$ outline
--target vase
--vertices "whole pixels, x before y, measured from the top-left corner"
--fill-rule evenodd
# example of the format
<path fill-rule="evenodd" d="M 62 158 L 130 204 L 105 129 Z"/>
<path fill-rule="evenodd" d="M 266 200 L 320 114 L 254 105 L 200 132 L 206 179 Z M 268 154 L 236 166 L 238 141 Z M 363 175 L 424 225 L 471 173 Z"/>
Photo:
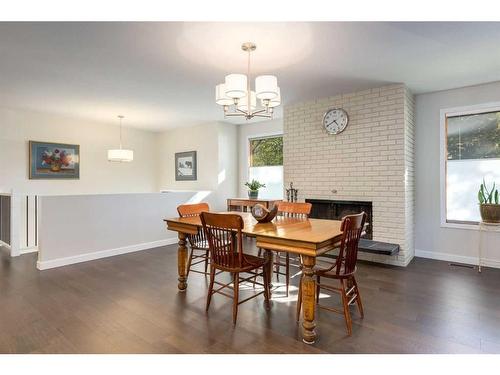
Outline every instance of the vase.
<path fill-rule="evenodd" d="M 500 224 L 500 204 L 481 204 L 480 206 L 480 210 L 482 221 L 486 223 L 493 223 Z"/>
<path fill-rule="evenodd" d="M 50 171 L 51 170 L 53 172 L 59 172 L 61 169 L 61 164 L 59 163 L 54 163 L 52 164 L 51 165 Z"/>
<path fill-rule="evenodd" d="M 248 194 L 249 199 L 257 199 L 258 197 L 258 190 L 250 190 L 249 189 Z"/>

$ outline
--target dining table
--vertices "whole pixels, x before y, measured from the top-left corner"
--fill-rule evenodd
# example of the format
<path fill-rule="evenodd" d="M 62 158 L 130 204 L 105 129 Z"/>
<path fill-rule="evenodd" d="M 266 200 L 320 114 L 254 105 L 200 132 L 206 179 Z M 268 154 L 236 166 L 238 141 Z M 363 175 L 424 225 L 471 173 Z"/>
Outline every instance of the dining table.
<path fill-rule="evenodd" d="M 302 296 L 303 300 L 302 319 L 302 341 L 307 344 L 313 344 L 317 338 L 315 317 L 316 311 L 316 284 L 314 276 L 314 268 L 316 264 L 316 258 L 337 247 L 342 235 L 341 226 L 341 221 L 307 218 L 286 217 L 278 216 L 268 223 L 258 223 L 249 212 L 230 212 L 220 212 L 226 214 L 235 214 L 241 216 L 244 222 L 243 235 L 255 238 L 257 247 L 263 249 L 271 271 L 274 251 L 287 252 L 300 255 L 303 276 L 302 281 Z M 188 234 L 196 234 L 202 225 L 199 215 L 189 217 L 178 217 L 164 219 L 167 229 L 178 233 L 178 289 L 182 292 L 188 288 L 187 276 L 187 262 L 188 258 L 187 239 Z"/>

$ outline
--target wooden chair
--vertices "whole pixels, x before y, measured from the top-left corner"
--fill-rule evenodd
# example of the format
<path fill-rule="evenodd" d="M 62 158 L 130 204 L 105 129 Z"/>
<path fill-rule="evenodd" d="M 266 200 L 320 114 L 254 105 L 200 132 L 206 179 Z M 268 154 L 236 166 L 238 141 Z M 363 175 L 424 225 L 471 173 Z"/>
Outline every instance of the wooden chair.
<path fill-rule="evenodd" d="M 300 258 L 297 256 L 284 251 L 284 253 L 277 251 L 276 254 L 276 259 L 274 262 L 276 277 L 279 282 L 279 275 L 285 276 L 286 282 L 286 297 L 289 293 L 290 269 L 290 261 L 291 257 L 296 263 L 292 264 L 298 268 L 300 267 Z M 311 211 L 312 205 L 311 203 L 290 202 L 280 202 L 278 205 L 278 215 L 285 217 L 308 218 Z M 281 272 L 281 266 L 285 266 L 285 272 Z M 283 263 L 281 259 L 282 254 L 286 261 Z M 258 255 L 261 256 L 261 249 L 259 249 Z"/>
<path fill-rule="evenodd" d="M 210 251 L 210 281 L 206 306 L 206 311 L 208 311 L 213 293 L 218 293 L 233 299 L 233 324 L 236 324 L 238 305 L 258 296 L 264 293 L 266 307 L 269 307 L 270 292 L 269 287 L 270 280 L 268 262 L 266 259 L 243 253 L 242 232 L 244 224 L 243 220 L 240 215 L 230 214 L 220 214 L 204 212 L 201 215 L 201 219 L 208 242 Z M 247 281 L 249 282 L 258 276 L 262 276 L 264 282 L 256 284 L 263 286 L 263 291 L 255 294 L 239 302 L 239 284 Z M 215 281 L 216 269 L 220 272 L 228 272 L 232 274 L 232 281 L 225 284 Z M 227 294 L 221 290 L 228 288 L 233 290 L 233 295 Z M 247 277 L 240 277 L 240 273 L 246 273 L 251 275 Z M 214 283 L 219 287 L 214 290 Z M 258 272 L 261 267 L 262 271 Z"/>
<path fill-rule="evenodd" d="M 365 212 L 355 215 L 350 215 L 343 218 L 341 226 L 343 233 L 339 249 L 339 253 L 335 261 L 330 267 L 314 270 L 317 284 L 316 291 L 316 301 L 318 307 L 344 315 L 346 323 L 348 335 L 352 335 L 352 322 L 349 307 L 352 303 L 356 302 L 362 319 L 364 315 L 362 303 L 357 283 L 355 277 L 358 247 L 359 240 L 362 234 L 367 216 Z M 319 296 L 321 288 L 341 295 L 343 310 L 327 307 L 319 304 Z M 321 278 L 326 278 L 339 280 L 340 287 L 336 287 L 321 283 Z M 302 283 L 300 283 L 299 290 L 297 308 L 297 319 L 299 321 L 302 301 Z"/>
<path fill-rule="evenodd" d="M 206 238 L 204 230 L 200 228 L 197 234 L 192 234 L 188 235 L 188 239 L 191 249 L 188 261 L 186 276 L 187 278 L 190 271 L 199 273 L 209 275 L 208 269 L 209 257 L 209 249 L 208 242 Z M 209 205 L 206 203 L 198 203 L 196 204 L 186 204 L 178 206 L 177 210 L 180 217 L 198 216 L 203 212 L 209 212 Z M 204 272 L 194 269 L 193 267 L 200 263 L 204 263 Z"/>

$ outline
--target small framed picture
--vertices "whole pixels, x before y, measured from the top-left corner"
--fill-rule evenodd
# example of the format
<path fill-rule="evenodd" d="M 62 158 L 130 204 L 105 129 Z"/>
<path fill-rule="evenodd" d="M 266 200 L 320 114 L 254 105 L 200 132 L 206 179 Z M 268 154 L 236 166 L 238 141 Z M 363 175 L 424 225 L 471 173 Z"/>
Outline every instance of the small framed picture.
<path fill-rule="evenodd" d="M 197 180 L 197 158 L 196 151 L 190 151 L 188 152 L 183 152 L 175 153 L 175 165 L 176 181 L 193 181 Z"/>
<path fill-rule="evenodd" d="M 56 143 L 29 141 L 29 179 L 79 179 L 80 165 L 80 152 L 79 145 Z"/>

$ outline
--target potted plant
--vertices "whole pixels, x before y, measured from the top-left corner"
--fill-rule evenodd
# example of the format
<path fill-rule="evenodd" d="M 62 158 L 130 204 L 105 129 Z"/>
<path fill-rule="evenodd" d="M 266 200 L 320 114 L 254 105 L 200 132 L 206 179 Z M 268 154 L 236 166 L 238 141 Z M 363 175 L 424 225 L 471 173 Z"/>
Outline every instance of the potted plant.
<path fill-rule="evenodd" d="M 480 210 L 482 221 L 486 223 L 500 223 L 500 213 L 499 194 L 498 189 L 495 188 L 495 182 L 489 191 L 483 178 L 483 182 L 480 187 L 478 194 L 478 198 L 480 205 Z"/>
<path fill-rule="evenodd" d="M 258 181 L 254 179 L 250 182 L 246 182 L 245 185 L 249 189 L 248 191 L 248 195 L 249 199 L 257 199 L 258 197 L 258 193 L 259 189 L 266 186 L 266 185 L 261 183 Z"/>

